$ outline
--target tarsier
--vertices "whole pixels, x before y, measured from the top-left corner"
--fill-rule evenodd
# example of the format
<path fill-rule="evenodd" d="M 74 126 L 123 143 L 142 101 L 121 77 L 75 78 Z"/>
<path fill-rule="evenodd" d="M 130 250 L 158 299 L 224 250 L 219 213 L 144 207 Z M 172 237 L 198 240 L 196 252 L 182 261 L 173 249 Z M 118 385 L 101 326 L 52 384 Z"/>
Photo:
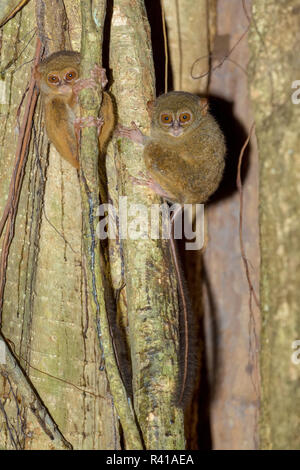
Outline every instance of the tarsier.
<path fill-rule="evenodd" d="M 62 157 L 68 161 L 75 168 L 79 169 L 78 152 L 78 134 L 75 130 L 85 126 L 97 126 L 99 133 L 99 143 L 100 153 L 104 150 L 107 143 L 113 131 L 115 120 L 115 114 L 112 99 L 108 93 L 103 92 L 103 99 L 100 112 L 101 116 L 96 121 L 92 119 L 85 121 L 79 118 L 80 110 L 79 112 L 78 93 L 82 88 L 95 86 L 95 80 L 100 79 L 102 87 L 106 86 L 107 81 L 104 69 L 96 68 L 93 77 L 84 80 L 80 78 L 80 53 L 72 51 L 60 51 L 52 54 L 40 63 L 36 70 L 36 79 L 42 95 L 44 105 L 46 130 L 48 137 Z"/>
<path fill-rule="evenodd" d="M 216 191 L 222 178 L 225 163 L 224 159 L 226 150 L 224 137 L 217 123 L 208 111 L 207 101 L 187 92 L 176 91 L 162 95 L 153 102 L 148 102 L 148 108 L 151 118 L 150 137 L 144 135 L 132 121 L 133 128 L 118 126 L 117 135 L 127 138 L 144 146 L 144 159 L 148 173 L 143 180 L 132 179 L 139 184 L 146 185 L 168 201 L 181 204 L 190 203 L 204 203 Z M 181 339 L 182 347 L 180 362 L 180 378 L 176 401 L 179 406 L 183 406 L 188 398 L 188 386 L 193 374 L 190 362 L 192 351 L 188 323 L 189 309 L 179 262 L 174 239 L 171 235 L 170 242 L 177 277 L 183 314 L 183 334 Z"/>

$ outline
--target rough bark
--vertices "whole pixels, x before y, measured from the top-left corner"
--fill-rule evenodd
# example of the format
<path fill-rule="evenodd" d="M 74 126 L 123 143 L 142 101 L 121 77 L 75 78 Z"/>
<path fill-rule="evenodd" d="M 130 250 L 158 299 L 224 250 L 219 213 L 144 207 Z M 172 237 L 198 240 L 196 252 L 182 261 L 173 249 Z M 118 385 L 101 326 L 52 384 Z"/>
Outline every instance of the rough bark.
<path fill-rule="evenodd" d="M 128 399 L 124 385 L 122 381 L 114 349 L 109 321 L 110 305 L 114 302 L 114 297 L 109 290 L 109 282 L 104 252 L 100 245 L 100 241 L 97 235 L 97 212 L 100 202 L 99 195 L 100 182 L 99 173 L 98 136 L 96 127 L 86 127 L 81 131 L 80 154 L 80 179 L 83 219 L 83 246 L 88 271 L 87 282 L 88 291 L 92 301 L 92 310 L 96 321 L 100 347 L 105 364 L 105 369 L 108 380 L 113 402 L 118 414 L 122 426 L 127 449 L 142 449 L 142 444 L 136 423 L 131 403 Z M 106 10 L 106 2 L 100 1 L 95 2 L 91 5 L 81 0 L 82 27 L 81 68 L 81 78 L 88 79 L 96 64 L 101 65 L 103 33 Z M 80 94 L 81 118 L 91 117 L 98 118 L 102 99 L 101 86 L 97 88 L 83 90 Z M 113 298 L 107 298 L 110 294 Z M 104 189 L 100 193 L 104 193 Z"/>

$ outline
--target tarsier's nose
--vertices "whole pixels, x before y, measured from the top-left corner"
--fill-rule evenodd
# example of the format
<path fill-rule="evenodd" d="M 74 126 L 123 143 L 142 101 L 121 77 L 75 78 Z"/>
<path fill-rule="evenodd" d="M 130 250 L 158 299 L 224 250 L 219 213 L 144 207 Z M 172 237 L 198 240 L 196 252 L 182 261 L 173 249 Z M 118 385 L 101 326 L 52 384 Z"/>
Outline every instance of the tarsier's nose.
<path fill-rule="evenodd" d="M 179 121 L 180 120 L 174 120 L 172 124 L 171 131 L 172 135 L 176 137 L 182 134 L 183 130 L 181 125 Z"/>
<path fill-rule="evenodd" d="M 59 83 L 58 92 L 61 94 L 65 94 L 63 95 L 70 94 L 72 93 L 72 89 L 69 85 L 62 82 L 63 83 Z"/>

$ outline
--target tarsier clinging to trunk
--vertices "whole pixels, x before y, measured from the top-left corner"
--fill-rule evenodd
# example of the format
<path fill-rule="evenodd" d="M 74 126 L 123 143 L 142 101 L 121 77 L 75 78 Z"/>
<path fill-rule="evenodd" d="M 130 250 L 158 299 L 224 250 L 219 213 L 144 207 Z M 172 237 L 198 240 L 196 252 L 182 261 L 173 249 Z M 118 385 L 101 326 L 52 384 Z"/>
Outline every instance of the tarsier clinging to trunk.
<path fill-rule="evenodd" d="M 226 150 L 224 136 L 215 120 L 208 111 L 207 101 L 187 92 L 177 91 L 162 95 L 152 102 L 148 103 L 148 109 L 151 119 L 150 136 L 144 136 L 133 121 L 133 129 L 118 125 L 117 135 L 127 138 L 144 146 L 144 159 L 148 174 L 142 176 L 142 180 L 132 179 L 138 184 L 145 185 L 170 202 L 182 205 L 188 203 L 204 203 L 217 189 L 222 178 L 224 167 Z M 187 298 L 174 240 L 171 235 L 170 242 L 177 277 L 182 309 L 183 334 L 181 338 L 180 376 L 176 400 L 177 405 L 184 406 L 189 397 L 189 382 L 193 381 L 193 368 L 191 364 L 193 352 L 191 335 L 192 331 L 188 324 L 189 311 Z"/>
<path fill-rule="evenodd" d="M 127 128 L 123 126 L 118 126 L 118 134 L 140 144 L 144 145 L 144 159 L 148 174 L 143 183 L 151 188 L 157 193 L 169 201 L 181 204 L 188 203 L 204 203 L 216 191 L 222 178 L 224 166 L 225 146 L 224 137 L 218 125 L 209 112 L 206 100 L 186 92 L 176 91 L 162 95 L 154 101 L 148 103 L 148 109 L 151 116 L 151 122 L 150 137 L 144 135 L 133 122 L 133 128 Z"/>
<path fill-rule="evenodd" d="M 115 114 L 112 99 L 108 93 L 103 92 L 103 99 L 100 112 L 100 116 L 98 120 L 91 119 L 84 121 L 79 118 L 79 111 L 78 94 L 81 89 L 95 86 L 95 81 L 99 79 L 103 88 L 107 82 L 104 68 L 95 67 L 93 75 L 90 79 L 80 79 L 80 53 L 72 51 L 60 51 L 52 54 L 40 63 L 36 70 L 36 79 L 42 95 L 44 107 L 46 128 L 48 137 L 62 157 L 68 161 L 75 168 L 79 169 L 78 152 L 78 138 L 76 135 L 76 129 L 85 126 L 97 126 L 99 134 L 99 147 L 100 153 L 104 150 L 109 139 L 113 131 L 115 123 Z"/>

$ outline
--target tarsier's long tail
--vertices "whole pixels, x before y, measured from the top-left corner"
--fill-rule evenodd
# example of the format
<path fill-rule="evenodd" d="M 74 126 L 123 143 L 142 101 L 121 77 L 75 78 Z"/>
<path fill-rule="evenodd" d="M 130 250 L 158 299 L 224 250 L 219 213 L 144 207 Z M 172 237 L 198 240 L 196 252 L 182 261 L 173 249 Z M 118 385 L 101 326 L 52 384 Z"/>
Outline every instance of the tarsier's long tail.
<path fill-rule="evenodd" d="M 190 400 L 193 388 L 197 366 L 197 362 L 195 356 L 195 329 L 193 326 L 193 314 L 188 295 L 186 283 L 183 271 L 177 251 L 173 233 L 174 221 L 179 211 L 174 214 L 172 219 L 171 234 L 170 241 L 172 256 L 177 278 L 180 309 L 179 327 L 180 332 L 179 371 L 179 378 L 175 401 L 176 406 L 184 408 Z"/>

